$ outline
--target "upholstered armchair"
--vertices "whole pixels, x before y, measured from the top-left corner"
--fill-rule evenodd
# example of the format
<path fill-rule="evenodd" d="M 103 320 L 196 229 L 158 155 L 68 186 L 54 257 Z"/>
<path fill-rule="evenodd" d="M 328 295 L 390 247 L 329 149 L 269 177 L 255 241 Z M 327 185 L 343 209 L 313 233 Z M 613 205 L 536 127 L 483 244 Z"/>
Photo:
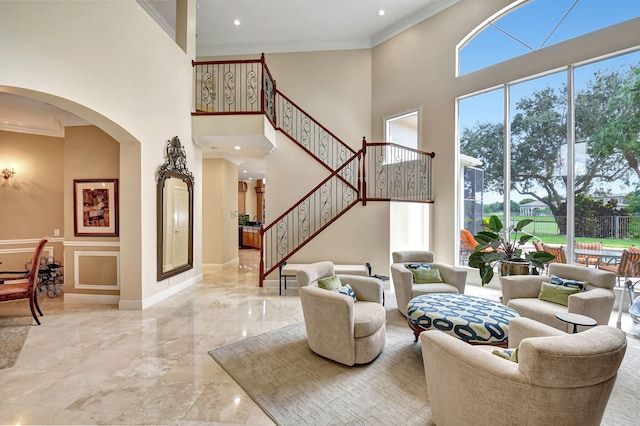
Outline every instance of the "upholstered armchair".
<path fill-rule="evenodd" d="M 356 297 L 318 287 L 318 280 L 335 276 L 332 262 L 319 262 L 300 267 L 296 273 L 299 295 L 302 306 L 309 347 L 314 353 L 346 365 L 363 364 L 373 361 L 384 349 L 386 333 L 386 312 L 383 306 L 383 285 L 382 280 L 372 277 L 349 275 L 337 275 L 342 285 L 349 284 Z"/>
<path fill-rule="evenodd" d="M 598 325 L 608 325 L 615 298 L 613 288 L 616 282 L 616 274 L 592 268 L 555 263 L 548 266 L 547 276 L 526 275 L 520 276 L 507 276 L 501 277 L 502 294 L 504 304 L 515 309 L 522 316 L 534 319 L 563 331 L 570 331 L 573 326 L 556 318 L 555 314 L 559 312 L 567 312 L 585 315 L 596 320 Z M 549 282 L 550 276 L 554 276 L 577 281 L 584 281 L 588 283 L 585 290 L 568 296 L 568 306 L 539 299 L 543 282 Z"/>
<path fill-rule="evenodd" d="M 393 263 L 390 268 L 399 311 L 406 317 L 408 302 L 413 298 L 419 295 L 433 293 L 464 293 L 466 281 L 467 271 L 461 268 L 454 267 L 443 263 L 435 262 L 435 254 L 431 251 L 397 251 L 392 253 Z M 441 283 L 434 283 L 418 284 L 414 283 L 413 274 L 411 270 L 405 266 L 413 263 L 427 263 L 431 268 L 439 271 L 442 281 Z"/>
<path fill-rule="evenodd" d="M 616 378 L 617 372 L 626 351 L 626 336 L 621 330 L 607 326 L 598 326 L 580 333 L 568 334 L 530 319 L 521 317 L 510 321 L 510 346 L 517 345 L 517 362 L 492 354 L 496 347 L 468 344 L 438 330 L 424 331 L 420 336 L 427 385 L 433 422 L 440 426 L 469 424 L 498 426 L 527 425 L 599 425 L 601 421 Z"/>

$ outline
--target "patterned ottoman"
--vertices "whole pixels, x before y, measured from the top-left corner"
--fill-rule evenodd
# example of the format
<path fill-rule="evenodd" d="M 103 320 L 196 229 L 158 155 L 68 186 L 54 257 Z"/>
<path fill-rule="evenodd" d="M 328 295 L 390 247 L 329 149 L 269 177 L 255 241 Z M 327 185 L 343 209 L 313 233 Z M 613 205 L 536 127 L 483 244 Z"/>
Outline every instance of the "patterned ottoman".
<path fill-rule="evenodd" d="M 470 344 L 488 344 L 498 346 L 507 347 L 508 341 L 508 320 L 520 316 L 515 310 L 492 300 L 479 297 L 461 294 L 451 294 L 439 293 L 422 295 L 412 298 L 408 304 L 407 316 L 409 325 L 414 331 L 416 343 L 420 333 L 426 330 L 435 329 L 443 331 Z"/>

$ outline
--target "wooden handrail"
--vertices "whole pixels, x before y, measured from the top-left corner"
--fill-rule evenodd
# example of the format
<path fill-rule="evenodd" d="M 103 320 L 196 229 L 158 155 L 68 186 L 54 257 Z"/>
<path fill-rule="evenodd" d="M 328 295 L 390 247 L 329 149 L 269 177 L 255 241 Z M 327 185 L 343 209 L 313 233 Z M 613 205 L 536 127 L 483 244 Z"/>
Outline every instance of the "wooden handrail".
<path fill-rule="evenodd" d="M 321 128 L 329 135 L 346 147 L 352 153 L 356 153 L 350 146 L 346 144 L 332 132 L 325 127 L 314 118 L 308 113 L 289 98 L 280 91 L 276 89 L 276 93 L 281 96 L 303 113 L 312 121 Z M 283 131 L 282 127 L 277 129 Z"/>
<path fill-rule="evenodd" d="M 227 64 L 250 63 L 259 63 L 262 61 L 259 59 L 246 59 L 244 60 L 229 60 L 207 61 L 193 61 L 192 59 L 192 66 L 203 65 L 210 65 Z"/>
<path fill-rule="evenodd" d="M 434 152 L 429 152 L 423 151 L 409 147 L 389 142 L 375 142 L 373 143 L 366 143 L 367 146 L 390 146 L 399 148 L 416 153 L 425 155 L 431 157 L 432 158 L 436 157 Z"/>

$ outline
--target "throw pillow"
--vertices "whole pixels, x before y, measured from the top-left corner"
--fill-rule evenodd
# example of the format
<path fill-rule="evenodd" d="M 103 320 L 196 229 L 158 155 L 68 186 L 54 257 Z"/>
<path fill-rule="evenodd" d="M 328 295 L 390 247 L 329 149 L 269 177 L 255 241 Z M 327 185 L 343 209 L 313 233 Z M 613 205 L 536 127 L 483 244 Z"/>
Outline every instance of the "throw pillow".
<path fill-rule="evenodd" d="M 585 289 L 588 283 L 587 281 L 578 281 L 574 280 L 566 279 L 556 276 L 551 276 L 549 281 L 551 284 L 562 285 L 568 287 L 577 288 L 581 291 Z"/>
<path fill-rule="evenodd" d="M 326 278 L 319 279 L 317 282 L 319 287 L 323 289 L 330 290 L 337 290 L 342 285 L 340 280 L 338 276 L 335 275 L 330 277 Z"/>
<path fill-rule="evenodd" d="M 413 269 L 411 270 L 413 275 L 414 283 L 418 284 L 433 283 L 441 283 L 442 281 L 440 274 L 438 269 L 430 269 L 419 267 L 421 268 Z"/>
<path fill-rule="evenodd" d="M 570 295 L 580 292 L 580 289 L 574 287 L 570 287 L 561 285 L 552 284 L 547 282 L 542 283 L 541 291 L 538 298 L 541 300 L 543 300 L 563 305 L 568 307 L 568 299 Z"/>
<path fill-rule="evenodd" d="M 514 348 L 516 349 L 499 349 L 493 350 L 492 354 L 496 355 L 502 358 L 509 360 L 513 362 L 518 363 L 518 348 Z"/>
<path fill-rule="evenodd" d="M 343 286 L 342 286 L 335 290 L 333 291 L 337 291 L 339 293 L 352 297 L 356 303 L 357 299 L 355 293 L 351 286 L 348 283 Z"/>
<path fill-rule="evenodd" d="M 425 263 L 415 264 L 412 263 L 404 265 L 409 269 L 417 269 L 421 267 L 426 269 L 430 269 L 431 267 L 429 264 Z"/>

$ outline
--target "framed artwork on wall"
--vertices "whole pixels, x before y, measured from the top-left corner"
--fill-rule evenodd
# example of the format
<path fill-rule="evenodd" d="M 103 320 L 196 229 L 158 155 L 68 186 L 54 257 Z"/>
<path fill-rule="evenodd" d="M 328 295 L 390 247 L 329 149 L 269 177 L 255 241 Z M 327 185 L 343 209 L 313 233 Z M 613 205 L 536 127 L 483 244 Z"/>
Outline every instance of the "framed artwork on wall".
<path fill-rule="evenodd" d="M 74 179 L 74 236 L 93 236 L 114 237 L 119 235 L 118 222 L 118 179 Z"/>

